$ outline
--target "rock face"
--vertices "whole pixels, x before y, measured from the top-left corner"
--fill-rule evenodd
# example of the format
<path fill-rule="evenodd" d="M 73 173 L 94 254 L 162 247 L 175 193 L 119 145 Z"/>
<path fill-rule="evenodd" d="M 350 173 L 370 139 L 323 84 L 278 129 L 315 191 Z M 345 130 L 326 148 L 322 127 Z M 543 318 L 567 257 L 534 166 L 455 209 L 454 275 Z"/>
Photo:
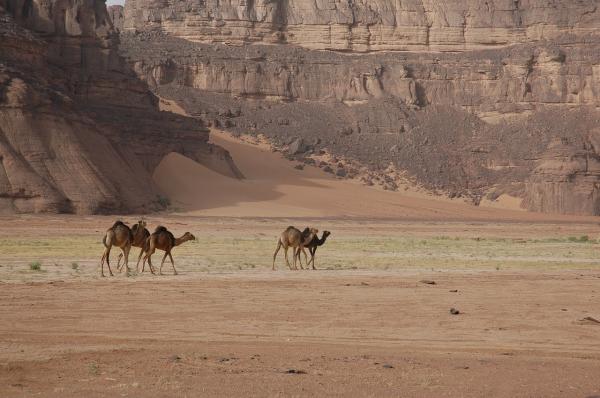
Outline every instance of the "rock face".
<path fill-rule="evenodd" d="M 551 142 L 540 160 L 527 185 L 526 206 L 545 212 L 563 212 L 579 214 L 600 214 L 600 153 L 598 153 L 600 134 L 592 132 L 585 140 L 578 137 L 573 141 L 566 138 L 556 139 Z"/>
<path fill-rule="evenodd" d="M 584 146 L 590 157 L 596 156 L 596 147 L 592 145 L 600 115 L 596 108 L 600 99 L 600 40 L 595 39 L 595 30 L 574 30 L 552 39 L 533 37 L 511 46 L 489 46 L 485 49 L 464 49 L 455 53 L 432 52 L 430 48 L 419 51 L 365 53 L 353 51 L 317 51 L 280 42 L 276 45 L 255 44 L 244 46 L 196 43 L 156 31 L 155 21 L 134 33 L 126 32 L 121 37 L 121 50 L 139 76 L 163 96 L 176 100 L 190 113 L 238 133 L 264 133 L 276 143 L 286 145 L 300 137 L 306 142 L 319 142 L 313 150 L 327 149 L 335 155 L 349 156 L 375 169 L 385 169 L 390 163 L 407 172 L 419 184 L 435 192 L 470 197 L 477 203 L 484 195 L 493 198 L 506 193 L 524 198 L 523 206 L 530 210 L 574 214 L 598 214 L 596 186 L 600 181 L 594 171 L 585 167 L 560 169 L 549 167 L 550 163 L 576 157 Z M 557 10 L 571 9 L 561 21 L 585 20 L 595 2 L 556 2 L 547 12 L 550 26 Z M 573 142 L 558 156 L 552 142 Z M 127 2 L 125 27 L 137 19 L 127 21 L 127 10 L 137 3 Z M 155 5 L 148 15 L 165 9 L 160 5 Z"/>
<path fill-rule="evenodd" d="M 124 7 L 120 5 L 112 5 L 107 7 L 109 17 L 113 24 L 113 27 L 116 32 L 119 32 L 123 30 L 124 16 Z"/>
<path fill-rule="evenodd" d="M 418 0 L 399 1 L 393 0 L 317 0 L 186 0 L 175 2 L 166 1 L 128 0 L 125 9 L 125 29 L 144 29 L 150 27 L 159 27 L 173 36 L 199 42 L 240 44 L 249 43 L 286 43 L 312 49 L 361 52 L 370 51 L 404 51 L 408 50 L 447 51 L 461 51 L 509 45 L 537 40 L 551 40 L 565 33 L 597 34 L 600 23 L 600 13 L 597 0 L 584 0 L 578 1 L 562 0 L 462 0 L 458 1 Z"/>
<path fill-rule="evenodd" d="M 0 137 L 0 212 L 70 212 L 81 213 L 144 212 L 160 209 L 159 193 L 152 181 L 151 174 L 163 157 L 171 152 L 179 152 L 222 173 L 240 176 L 227 152 L 207 143 L 207 130 L 196 120 L 158 111 L 157 101 L 144 82 L 140 81 L 117 53 L 118 38 L 115 34 L 104 3 L 98 0 L 40 1 L 22 0 L 0 0 Z"/>

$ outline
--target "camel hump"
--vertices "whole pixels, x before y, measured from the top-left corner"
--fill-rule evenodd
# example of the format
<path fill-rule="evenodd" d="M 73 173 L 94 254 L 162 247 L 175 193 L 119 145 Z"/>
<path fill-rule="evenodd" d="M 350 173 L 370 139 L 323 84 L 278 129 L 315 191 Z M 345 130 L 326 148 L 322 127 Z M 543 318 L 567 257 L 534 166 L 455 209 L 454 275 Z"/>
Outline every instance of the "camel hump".
<path fill-rule="evenodd" d="M 117 220 L 113 225 L 111 228 L 112 229 L 116 228 L 120 226 L 125 226 L 125 225 L 121 220 Z"/>
<path fill-rule="evenodd" d="M 154 233 L 156 233 L 167 232 L 167 228 L 163 226 L 160 225 L 156 227 Z"/>
<path fill-rule="evenodd" d="M 296 229 L 295 228 L 294 226 L 288 226 L 286 229 L 286 231 L 288 231 L 292 229 Z"/>

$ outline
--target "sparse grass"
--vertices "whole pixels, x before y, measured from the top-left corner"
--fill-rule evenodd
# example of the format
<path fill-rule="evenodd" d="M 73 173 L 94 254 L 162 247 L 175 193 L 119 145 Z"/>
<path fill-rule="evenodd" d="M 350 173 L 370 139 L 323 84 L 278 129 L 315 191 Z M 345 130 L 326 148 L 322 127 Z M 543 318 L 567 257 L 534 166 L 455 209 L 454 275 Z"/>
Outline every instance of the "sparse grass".
<path fill-rule="evenodd" d="M 477 234 L 469 236 L 412 236 L 399 233 L 392 234 L 375 229 L 363 236 L 338 232 L 317 252 L 316 265 L 318 269 L 347 270 L 390 270 L 410 268 L 445 270 L 443 269 L 470 269 L 507 270 L 525 268 L 535 268 L 540 270 L 598 268 L 600 263 L 597 259 L 600 248 L 588 235 L 575 235 L 527 238 L 499 237 Z M 0 239 L 0 253 L 3 257 L 4 267 L 0 268 L 0 280 L 22 281 L 29 279 L 39 279 L 43 272 L 46 279 L 62 279 L 72 277 L 96 278 L 98 267 L 82 267 L 74 260 L 98 263 L 103 247 L 98 241 L 98 233 L 88 235 L 51 235 L 32 239 L 25 237 L 5 237 Z M 241 231 L 235 228 L 199 233 L 189 228 L 198 237 L 198 241 L 188 242 L 176 248 L 173 253 L 178 271 L 184 273 L 247 272 L 270 269 L 274 250 L 276 232 L 261 233 Z M 281 270 L 287 269 L 281 249 L 276 262 L 276 267 Z M 110 258 L 114 266 L 119 251 L 114 249 Z M 162 253 L 158 252 L 152 259 L 159 263 Z M 41 263 L 58 265 L 42 269 Z M 32 263 L 32 256 L 38 260 Z"/>
<path fill-rule="evenodd" d="M 568 237 L 567 239 L 569 242 L 588 243 L 594 243 L 589 237 L 588 235 L 584 235 L 579 237 L 573 236 Z"/>
<path fill-rule="evenodd" d="M 88 364 L 88 370 L 91 375 L 98 375 L 99 373 L 99 365 L 93 362 Z"/>

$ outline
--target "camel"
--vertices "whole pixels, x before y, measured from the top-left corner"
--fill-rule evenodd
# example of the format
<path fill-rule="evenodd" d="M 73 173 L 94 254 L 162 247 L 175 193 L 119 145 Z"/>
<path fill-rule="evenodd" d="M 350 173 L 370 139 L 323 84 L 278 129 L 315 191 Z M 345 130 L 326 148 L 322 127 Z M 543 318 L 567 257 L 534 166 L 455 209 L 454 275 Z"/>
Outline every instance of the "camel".
<path fill-rule="evenodd" d="M 323 231 L 321 239 L 316 234 L 311 241 L 302 248 L 302 253 L 304 253 L 305 261 L 307 268 L 310 263 L 313 270 L 316 270 L 314 263 L 315 256 L 317 248 L 323 245 L 328 237 L 332 233 L 329 231 Z M 303 248 L 308 248 L 311 255 L 310 261 L 307 261 L 307 255 Z M 307 236 L 309 228 L 306 228 L 303 232 L 303 236 Z M 300 258 L 300 250 L 297 253 L 299 263 L 301 263 Z"/>
<path fill-rule="evenodd" d="M 108 229 L 103 239 L 103 243 L 105 247 L 105 250 L 101 259 L 101 276 L 104 277 L 104 262 L 106 261 L 110 275 L 113 276 L 109 261 L 110 252 L 113 245 L 114 246 L 118 247 L 122 250 L 125 260 L 125 267 L 129 275 L 128 258 L 133 238 L 130 228 L 121 221 L 116 221 L 111 228 Z"/>
<path fill-rule="evenodd" d="M 147 239 L 145 247 L 142 249 L 146 253 L 143 259 L 142 272 L 144 272 L 146 260 L 148 262 L 151 273 L 154 274 L 154 270 L 151 261 L 151 257 L 156 249 L 163 250 L 165 253 L 163 257 L 159 271 L 159 274 L 162 275 L 162 268 L 167 256 L 169 256 L 173 269 L 175 275 L 177 275 L 177 271 L 175 267 L 171 251 L 174 247 L 178 246 L 189 240 L 195 240 L 195 236 L 189 232 L 185 232 L 181 237 L 175 239 L 174 235 L 163 226 L 158 226 L 155 230 Z"/>
<path fill-rule="evenodd" d="M 139 264 L 143 255 L 145 251 L 144 246 L 148 237 L 150 236 L 150 232 L 145 228 L 147 224 L 144 220 L 140 220 L 138 223 L 131 227 L 131 231 L 133 236 L 132 247 L 137 247 L 141 248 L 136 265 L 136 271 L 140 272 L 139 271 Z M 122 269 L 122 265 L 120 263 L 123 256 L 121 252 L 118 257 L 117 268 L 121 273 Z"/>
<path fill-rule="evenodd" d="M 293 247 L 293 261 L 294 269 L 297 270 L 296 261 L 296 251 L 302 250 L 305 245 L 311 242 L 318 232 L 318 230 L 313 228 L 308 230 L 306 236 L 303 237 L 302 232 L 290 225 L 279 237 L 277 247 L 273 256 L 273 265 L 272 269 L 275 270 L 275 263 L 276 257 L 282 245 L 284 249 L 286 263 L 291 271 L 292 267 L 288 258 L 288 248 Z M 300 266 L 303 270 L 301 262 Z"/>

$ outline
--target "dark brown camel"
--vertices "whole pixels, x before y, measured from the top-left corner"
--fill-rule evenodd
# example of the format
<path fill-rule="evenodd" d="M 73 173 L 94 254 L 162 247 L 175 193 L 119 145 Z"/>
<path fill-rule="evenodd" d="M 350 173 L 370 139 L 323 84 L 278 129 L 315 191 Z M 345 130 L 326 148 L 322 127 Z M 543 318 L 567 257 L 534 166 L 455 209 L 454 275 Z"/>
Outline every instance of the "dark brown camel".
<path fill-rule="evenodd" d="M 125 260 L 125 267 L 129 275 L 128 258 L 133 238 L 130 228 L 121 221 L 116 221 L 111 228 L 107 230 L 103 239 L 103 244 L 105 248 L 101 261 L 101 277 L 105 276 L 103 271 L 104 267 L 104 262 L 106 261 L 110 275 L 113 276 L 112 269 L 111 271 L 109 260 L 111 248 L 114 246 L 118 247 L 122 250 Z"/>
<path fill-rule="evenodd" d="M 305 262 L 308 269 L 308 265 L 311 264 L 313 270 L 316 270 L 314 263 L 315 255 L 318 247 L 323 245 L 328 237 L 331 235 L 331 231 L 323 231 L 321 239 L 316 234 L 311 241 L 303 247 L 310 249 L 309 250 L 309 254 L 310 252 L 311 257 L 310 261 L 307 261 L 307 257 L 306 252 L 302 248 L 302 253 L 304 253 L 305 258 Z M 308 235 L 309 228 L 306 228 L 303 232 L 303 237 Z M 300 250 L 297 254 L 298 260 L 301 264 L 300 257 Z"/>
<path fill-rule="evenodd" d="M 290 226 L 279 236 L 277 247 L 273 256 L 273 265 L 272 269 L 275 270 L 275 261 L 279 250 L 283 245 L 286 263 L 291 271 L 292 267 L 288 258 L 288 248 L 293 247 L 293 259 L 294 269 L 297 270 L 296 261 L 297 256 L 296 251 L 302 250 L 304 246 L 310 242 L 318 232 L 318 230 L 313 228 L 308 230 L 307 235 L 303 238 L 302 232 L 294 227 Z M 301 269 L 303 265 L 300 263 Z"/>
<path fill-rule="evenodd" d="M 165 252 L 158 273 L 162 275 L 162 268 L 167 257 L 169 256 L 173 269 L 175 275 L 177 275 L 177 271 L 175 267 L 171 251 L 174 247 L 178 246 L 187 241 L 196 239 L 190 232 L 187 232 L 179 238 L 175 238 L 174 235 L 163 226 L 158 226 L 152 234 L 148 237 L 146 245 L 143 249 L 146 253 L 143 260 L 142 273 L 144 272 L 146 260 L 148 262 L 151 273 L 155 273 L 151 261 L 151 257 L 156 249 L 162 250 Z"/>

